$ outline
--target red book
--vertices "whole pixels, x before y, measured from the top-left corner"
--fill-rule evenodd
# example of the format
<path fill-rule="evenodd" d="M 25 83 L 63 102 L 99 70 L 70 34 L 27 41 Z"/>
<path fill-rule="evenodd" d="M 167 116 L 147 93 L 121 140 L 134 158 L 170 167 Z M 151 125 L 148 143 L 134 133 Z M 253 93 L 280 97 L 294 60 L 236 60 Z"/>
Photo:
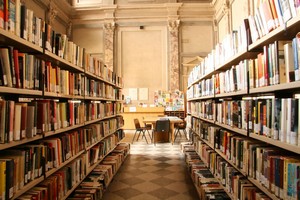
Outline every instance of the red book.
<path fill-rule="evenodd" d="M 20 88 L 21 87 L 20 76 L 19 62 L 18 57 L 19 54 L 17 49 L 13 49 L 13 59 L 15 71 L 16 84 L 16 88 Z"/>
<path fill-rule="evenodd" d="M 71 102 L 69 104 L 69 111 L 70 109 L 69 113 L 70 111 L 69 118 L 69 126 L 75 125 L 74 124 L 74 104 L 75 103 Z"/>
<path fill-rule="evenodd" d="M 4 29 L 8 30 L 8 26 L 9 12 L 9 0 L 3 0 L 4 2 L 3 8 L 4 14 L 3 19 L 4 17 Z"/>

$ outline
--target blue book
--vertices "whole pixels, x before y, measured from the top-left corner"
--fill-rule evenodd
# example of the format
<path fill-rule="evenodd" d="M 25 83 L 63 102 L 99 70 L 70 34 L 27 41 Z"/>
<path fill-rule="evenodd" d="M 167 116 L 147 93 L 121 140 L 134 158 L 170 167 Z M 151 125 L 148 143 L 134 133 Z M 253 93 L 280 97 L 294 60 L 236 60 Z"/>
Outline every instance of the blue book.
<path fill-rule="evenodd" d="M 299 76 L 299 70 L 298 55 L 298 49 L 297 38 L 294 38 L 292 42 L 293 55 L 294 65 L 295 81 L 298 81 L 300 77 Z"/>

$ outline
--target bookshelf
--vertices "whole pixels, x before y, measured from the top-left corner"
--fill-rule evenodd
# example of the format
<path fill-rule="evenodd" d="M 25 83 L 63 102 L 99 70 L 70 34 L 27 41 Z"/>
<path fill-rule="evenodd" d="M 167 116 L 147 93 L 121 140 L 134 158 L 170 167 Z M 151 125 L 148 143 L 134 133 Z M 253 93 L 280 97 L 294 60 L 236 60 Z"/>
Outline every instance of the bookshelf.
<path fill-rule="evenodd" d="M 46 41 L 35 42 L 19 37 L 14 33 L 4 29 L 0 29 L 0 46 L 9 52 L 8 57 L 1 50 L 0 113 L 0 135 L 1 139 L 0 148 L 0 199 L 17 199 L 23 196 L 39 195 L 49 189 L 47 195 L 58 195 L 54 199 L 67 199 L 80 184 L 107 156 L 116 155 L 123 158 L 116 161 L 119 165 L 120 160 L 124 161 L 129 149 L 128 145 L 122 145 L 121 141 L 124 136 L 122 127 L 124 123 L 121 115 L 122 107 L 122 79 L 105 67 L 102 62 L 97 61 L 97 67 L 90 64 L 89 60 L 94 58 L 83 49 L 69 40 L 69 44 L 74 48 L 69 58 L 50 51 L 43 45 Z M 94 148 L 101 156 L 95 158 L 96 163 L 88 168 L 88 157 L 93 153 L 89 152 Z M 55 187 L 48 187 L 48 183 L 57 184 L 57 179 L 65 183 L 66 191 L 56 191 Z M 12 88 L 5 82 L 10 75 Z M 87 81 L 98 84 L 96 88 L 91 85 L 87 85 Z M 41 28 L 41 32 L 35 30 L 38 34 L 47 35 Z M 87 140 L 93 138 L 93 143 L 88 145 Z M 65 180 L 66 176 L 70 177 L 72 183 Z M 59 37 L 60 34 L 53 31 L 54 36 Z M 50 45 L 55 46 L 55 41 Z M 19 80 L 22 85 L 17 85 Z M 16 51 L 16 55 L 11 53 Z M 10 65 L 5 65 L 6 61 Z"/>
<path fill-rule="evenodd" d="M 300 20 L 298 3 L 295 7 L 297 14 L 283 24 L 264 34 L 254 41 L 249 42 L 246 49 L 238 50 L 228 49 L 234 55 L 225 54 L 217 54 L 215 49 L 206 59 L 206 64 L 201 63 L 190 73 L 188 88 L 188 113 L 193 135 L 193 145 L 196 152 L 202 157 L 204 151 L 205 156 L 203 160 L 209 166 L 220 162 L 219 156 L 229 168 L 233 167 L 249 185 L 249 189 L 253 188 L 252 195 L 263 195 L 271 199 L 299 198 L 298 194 L 299 190 L 293 187 L 294 175 L 299 173 L 299 141 L 300 133 L 298 128 L 299 124 L 299 99 L 300 83 L 297 78 L 293 79 L 291 73 L 297 75 L 299 67 L 299 42 L 292 43 L 293 52 L 288 52 L 287 44 L 283 43 L 284 49 L 279 49 L 277 45 L 282 41 L 299 41 L 298 37 Z M 209 79 L 213 80 L 211 91 L 214 95 L 206 96 L 199 96 L 197 89 L 204 89 L 196 84 Z M 207 109 L 204 105 L 212 103 L 212 120 L 202 116 Z M 232 87 L 230 82 L 219 82 L 222 73 L 234 80 Z M 236 81 L 238 76 L 243 77 L 241 81 L 246 80 L 245 88 L 240 90 L 237 88 L 243 83 Z M 249 27 L 242 37 L 249 39 L 254 37 Z M 229 88 L 230 92 L 220 92 L 222 83 Z M 290 54 L 292 58 L 292 69 L 287 65 Z M 232 183 L 224 184 L 225 192 Z M 259 56 L 263 56 L 263 65 L 260 65 Z M 213 143 L 206 139 L 208 133 L 212 139 Z M 247 71 L 246 75 L 241 75 L 241 69 Z M 242 63 L 244 68 L 237 68 Z M 232 187 L 229 192 L 236 192 Z M 281 79 L 278 83 L 275 76 Z M 231 199 L 237 199 L 235 194 Z M 226 72 L 234 68 L 233 72 Z M 241 153 L 235 152 L 239 148 Z M 217 44 L 216 49 L 221 48 Z M 279 71 L 274 70 L 278 66 Z M 234 104 L 239 105 L 235 109 Z M 237 180 L 236 176 L 232 179 Z M 262 72 L 262 76 L 258 73 Z"/>

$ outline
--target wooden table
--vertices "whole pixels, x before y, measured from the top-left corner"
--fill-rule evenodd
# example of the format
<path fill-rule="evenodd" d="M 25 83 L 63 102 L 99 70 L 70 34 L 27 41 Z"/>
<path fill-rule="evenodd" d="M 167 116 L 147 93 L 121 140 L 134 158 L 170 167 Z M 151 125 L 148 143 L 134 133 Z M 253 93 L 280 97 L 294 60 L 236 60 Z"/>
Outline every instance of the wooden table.
<path fill-rule="evenodd" d="M 153 127 L 155 127 L 155 125 L 156 121 L 162 118 L 167 118 L 170 120 L 170 124 L 171 140 L 172 144 L 174 143 L 174 139 L 175 137 L 174 132 L 175 132 L 174 128 L 174 124 L 176 123 L 180 123 L 184 121 L 183 120 L 177 117 L 173 117 L 174 116 L 170 117 L 145 117 L 143 121 L 145 123 L 152 123 Z"/>

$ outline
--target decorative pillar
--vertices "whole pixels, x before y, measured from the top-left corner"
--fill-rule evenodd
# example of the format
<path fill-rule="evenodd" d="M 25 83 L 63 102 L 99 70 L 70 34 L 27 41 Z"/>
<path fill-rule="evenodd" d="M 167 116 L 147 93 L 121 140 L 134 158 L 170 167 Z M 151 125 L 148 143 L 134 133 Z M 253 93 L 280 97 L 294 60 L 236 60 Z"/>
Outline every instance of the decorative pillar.
<path fill-rule="evenodd" d="M 169 68 L 170 72 L 169 79 L 170 77 L 169 86 L 169 90 L 172 91 L 179 89 L 179 35 L 178 30 L 180 22 L 180 20 L 170 20 L 168 21 L 169 39 L 169 63 L 170 67 Z"/>
<path fill-rule="evenodd" d="M 114 22 L 104 23 L 104 62 L 107 67 L 111 70 L 113 71 L 115 69 L 113 69 L 114 51 L 114 36 L 115 24 Z"/>
<path fill-rule="evenodd" d="M 47 19 L 47 23 L 52 26 L 53 24 L 53 22 L 56 17 L 58 13 L 57 9 L 55 8 L 54 3 L 53 4 L 51 0 L 48 6 Z"/>

